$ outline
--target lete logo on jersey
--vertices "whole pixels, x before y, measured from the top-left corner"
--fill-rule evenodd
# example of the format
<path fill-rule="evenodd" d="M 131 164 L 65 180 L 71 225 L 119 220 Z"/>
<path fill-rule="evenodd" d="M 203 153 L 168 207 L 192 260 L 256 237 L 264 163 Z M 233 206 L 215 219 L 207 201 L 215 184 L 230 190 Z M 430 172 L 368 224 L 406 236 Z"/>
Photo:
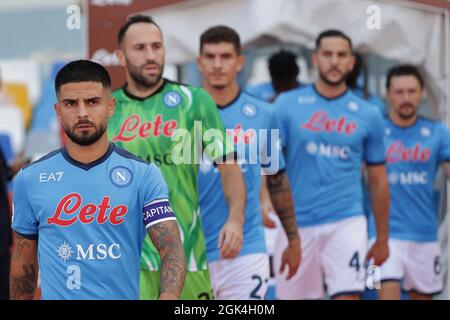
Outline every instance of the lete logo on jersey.
<path fill-rule="evenodd" d="M 48 224 L 55 224 L 64 227 L 70 226 L 78 221 L 83 224 L 91 224 L 95 219 L 98 224 L 103 224 L 108 221 L 113 225 L 117 225 L 122 224 L 128 211 L 128 207 L 124 205 L 119 205 L 111 208 L 109 196 L 104 196 L 100 204 L 97 205 L 89 203 L 82 205 L 83 200 L 81 194 L 73 192 L 65 196 L 60 200 L 52 217 L 47 219 Z"/>
<path fill-rule="evenodd" d="M 301 125 L 301 128 L 314 132 L 319 132 L 323 131 L 331 133 L 334 132 L 341 134 L 351 135 L 355 133 L 357 129 L 357 123 L 355 122 L 347 121 L 346 117 L 342 116 L 337 119 L 329 118 L 327 112 L 321 110 L 314 112 L 306 123 Z"/>
<path fill-rule="evenodd" d="M 402 161 L 403 162 L 426 162 L 430 160 L 431 154 L 431 149 L 423 147 L 420 143 L 416 143 L 413 147 L 409 148 L 403 145 L 402 141 L 395 141 L 390 144 L 387 150 L 386 155 L 386 161 L 389 163 L 394 163 Z"/>
<path fill-rule="evenodd" d="M 124 142 L 128 142 L 133 140 L 138 137 L 145 139 L 152 135 L 156 137 L 162 135 L 166 137 L 171 137 L 174 131 L 177 127 L 177 121 L 173 120 L 163 121 L 163 117 L 161 114 L 157 114 L 154 121 L 142 121 L 139 115 L 135 114 L 125 119 L 121 126 L 118 134 L 112 138 L 113 142 L 119 141 Z"/>

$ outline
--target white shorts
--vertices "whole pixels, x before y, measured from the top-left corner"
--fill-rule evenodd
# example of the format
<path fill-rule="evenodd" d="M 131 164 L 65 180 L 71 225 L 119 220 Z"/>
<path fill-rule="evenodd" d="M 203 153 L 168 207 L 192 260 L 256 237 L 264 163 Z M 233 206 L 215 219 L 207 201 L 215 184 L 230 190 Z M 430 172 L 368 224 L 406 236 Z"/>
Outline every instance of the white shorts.
<path fill-rule="evenodd" d="M 417 242 L 405 240 L 390 239 L 388 243 L 390 252 L 389 258 L 385 262 L 380 269 L 380 275 L 381 281 L 402 281 L 402 289 L 406 291 L 415 291 L 422 294 L 432 295 L 441 292 L 443 287 L 442 266 L 439 246 L 438 242 Z"/>
<path fill-rule="evenodd" d="M 331 298 L 345 294 L 361 294 L 365 288 L 365 271 L 364 262 L 367 252 L 367 222 L 365 216 L 356 216 L 331 223 L 315 226 L 298 228 L 301 237 L 302 257 L 300 266 L 297 272 L 290 280 L 286 280 L 287 270 L 282 274 L 279 273 L 282 253 L 287 244 L 287 239 L 284 232 L 280 232 L 277 239 L 274 260 L 276 283 L 276 299 L 321 299 L 325 297 L 325 286 L 328 294 Z"/>
<path fill-rule="evenodd" d="M 269 272 L 269 256 L 265 253 L 258 253 L 240 256 L 236 258 L 220 260 L 209 263 L 209 269 L 214 298 L 218 300 L 261 300 L 265 299 L 268 290 Z"/>

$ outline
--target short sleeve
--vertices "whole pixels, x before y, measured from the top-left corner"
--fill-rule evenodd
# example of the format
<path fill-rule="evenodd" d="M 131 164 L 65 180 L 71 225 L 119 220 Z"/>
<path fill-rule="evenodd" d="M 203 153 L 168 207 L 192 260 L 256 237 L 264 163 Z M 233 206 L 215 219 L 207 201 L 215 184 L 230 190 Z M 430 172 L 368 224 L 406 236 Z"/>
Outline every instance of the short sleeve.
<path fill-rule="evenodd" d="M 234 144 L 231 138 L 227 136 L 225 128 L 219 112 L 216 105 L 213 100 L 205 90 L 200 89 L 196 97 L 198 100 L 195 106 L 199 113 L 197 118 L 201 121 L 202 131 L 201 133 L 203 149 L 207 156 L 215 162 L 220 163 L 229 155 L 233 155 L 235 150 L 234 148 Z"/>
<path fill-rule="evenodd" d="M 36 217 L 35 213 L 30 203 L 30 202 L 25 184 L 23 169 L 17 175 L 14 182 L 13 197 L 13 206 L 12 229 L 17 233 L 27 238 L 33 239 L 37 239 L 38 233 L 39 222 Z"/>
<path fill-rule="evenodd" d="M 369 125 L 368 134 L 365 140 L 364 151 L 364 159 L 367 165 L 376 165 L 385 163 L 385 156 L 384 133 L 384 124 L 383 119 L 380 112 L 374 107 L 370 106 L 372 108 L 371 117 L 369 120 Z"/>
<path fill-rule="evenodd" d="M 438 160 L 439 162 L 450 161 L 450 133 L 446 126 L 442 123 L 439 126 L 440 137 L 440 141 L 438 153 Z"/>
<path fill-rule="evenodd" d="M 150 164 L 147 168 L 146 172 L 143 178 L 142 189 L 142 195 L 144 202 L 142 209 L 144 224 L 146 228 L 148 228 L 157 223 L 169 220 L 176 220 L 175 215 L 170 205 L 167 185 L 161 173 L 160 169 L 153 164 Z"/>
<path fill-rule="evenodd" d="M 288 124 L 285 118 L 284 111 L 286 108 L 287 99 L 285 94 L 280 94 L 277 98 L 274 103 L 274 111 L 273 115 L 274 121 L 274 125 L 273 123 L 274 129 L 279 129 L 279 137 L 281 145 L 281 149 L 289 145 L 287 130 L 288 132 Z"/>
<path fill-rule="evenodd" d="M 274 110 L 272 109 L 268 114 L 268 119 L 267 134 L 264 143 L 259 143 L 260 149 L 260 157 L 265 174 L 272 175 L 277 173 L 285 169 L 285 162 L 282 151 L 281 144 L 280 133 L 279 135 L 280 130 L 278 129 L 276 120 L 274 116 Z"/>

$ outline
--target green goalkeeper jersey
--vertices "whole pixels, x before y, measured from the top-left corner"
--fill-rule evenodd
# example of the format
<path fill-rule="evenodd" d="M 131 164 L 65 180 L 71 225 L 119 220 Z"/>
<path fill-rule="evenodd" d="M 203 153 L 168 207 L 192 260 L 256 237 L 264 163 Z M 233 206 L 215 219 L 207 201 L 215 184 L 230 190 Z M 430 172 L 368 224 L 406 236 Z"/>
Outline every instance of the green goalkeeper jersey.
<path fill-rule="evenodd" d="M 199 209 L 197 182 L 198 165 L 204 151 L 210 159 L 222 159 L 225 155 L 233 152 L 233 144 L 226 139 L 224 126 L 214 102 L 204 89 L 177 83 L 164 79 L 164 83 L 157 91 L 147 98 L 138 98 L 127 92 L 126 87 L 116 90 L 113 94 L 116 101 L 115 112 L 108 122 L 108 136 L 111 141 L 141 158 L 158 166 L 161 170 L 169 189 L 169 200 L 178 220 L 181 236 L 186 254 L 188 271 L 207 270 L 207 263 L 205 241 Z M 144 241 L 141 263 L 141 269 L 155 271 L 160 270 L 160 257 L 148 235 Z M 217 129 L 208 131 L 214 135 L 214 139 L 207 133 L 205 137 L 209 137 L 210 145 L 203 138 L 207 129 Z"/>

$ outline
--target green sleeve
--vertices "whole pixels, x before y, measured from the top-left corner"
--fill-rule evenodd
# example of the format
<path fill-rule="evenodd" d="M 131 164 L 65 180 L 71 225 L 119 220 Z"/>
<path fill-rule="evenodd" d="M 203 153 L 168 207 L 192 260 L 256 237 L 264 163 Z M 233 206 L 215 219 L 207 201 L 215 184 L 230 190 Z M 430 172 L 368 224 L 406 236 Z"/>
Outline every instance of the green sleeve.
<path fill-rule="evenodd" d="M 220 163 L 227 157 L 234 157 L 234 145 L 231 136 L 227 136 L 225 128 L 219 112 L 214 101 L 208 93 L 203 89 L 199 89 L 197 95 L 198 102 L 196 106 L 198 112 L 196 118 L 197 121 L 201 121 L 202 135 L 202 148 L 204 153 L 216 163 Z"/>

